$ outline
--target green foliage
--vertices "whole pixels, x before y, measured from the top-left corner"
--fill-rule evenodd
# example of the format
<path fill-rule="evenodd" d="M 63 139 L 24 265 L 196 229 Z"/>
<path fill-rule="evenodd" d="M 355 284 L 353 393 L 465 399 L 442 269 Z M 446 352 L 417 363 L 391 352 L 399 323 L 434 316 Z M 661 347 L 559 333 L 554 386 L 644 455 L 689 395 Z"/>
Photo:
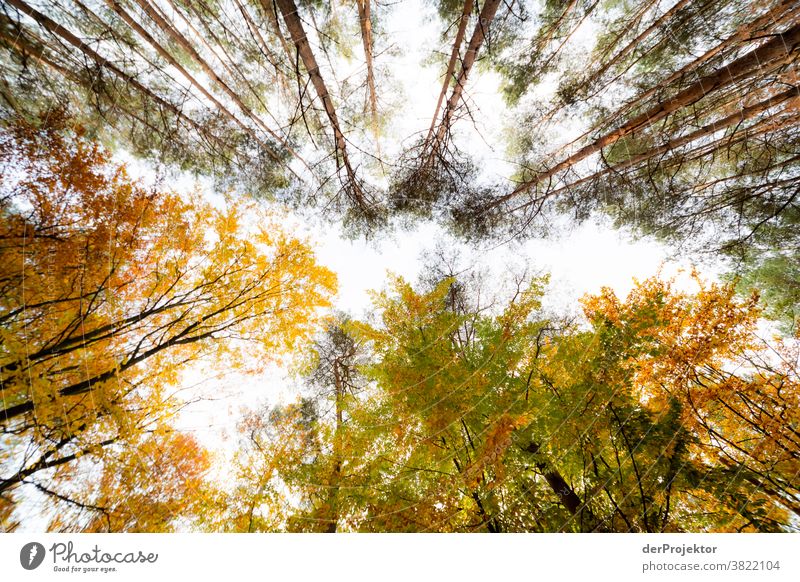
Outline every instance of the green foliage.
<path fill-rule="evenodd" d="M 724 372 L 725 364 L 746 357 L 757 312 L 753 302 L 738 303 L 732 287 L 700 284 L 696 294 L 675 291 L 669 282 L 653 279 L 640 283 L 624 302 L 607 290 L 583 300 L 589 327 L 543 317 L 539 310 L 547 278 L 518 282 L 509 298 L 481 303 L 473 280 L 431 276 L 418 288 L 395 277 L 386 291 L 375 295 L 376 316 L 371 323 L 352 321 L 336 330 L 334 346 L 362 346 L 369 358 L 350 368 L 351 377 L 362 377 L 358 394 L 316 391 L 314 411 L 334 408 L 338 413 L 303 415 L 307 399 L 291 406 L 296 446 L 283 435 L 260 446 L 274 467 L 269 494 L 281 500 L 264 505 L 264 514 L 283 516 L 270 527 L 281 531 L 721 531 L 742 530 L 773 531 L 791 528 L 787 497 L 795 488 L 790 481 L 796 462 L 782 452 L 792 429 L 777 430 L 729 400 L 732 390 L 745 400 L 755 393 L 768 394 L 786 415 L 798 395 L 797 374 L 761 367 L 758 377 Z M 277 430 L 290 416 L 273 413 L 261 419 L 267 431 Z M 784 489 L 782 494 L 758 484 L 766 474 Z M 734 460 L 727 457 L 722 439 L 744 452 Z M 773 439 L 751 448 L 754 431 Z M 335 387 L 340 381 L 330 374 L 312 376 L 316 387 L 323 376 Z M 304 453 L 289 456 L 287 446 Z M 782 394 L 773 391 L 779 380 Z"/>

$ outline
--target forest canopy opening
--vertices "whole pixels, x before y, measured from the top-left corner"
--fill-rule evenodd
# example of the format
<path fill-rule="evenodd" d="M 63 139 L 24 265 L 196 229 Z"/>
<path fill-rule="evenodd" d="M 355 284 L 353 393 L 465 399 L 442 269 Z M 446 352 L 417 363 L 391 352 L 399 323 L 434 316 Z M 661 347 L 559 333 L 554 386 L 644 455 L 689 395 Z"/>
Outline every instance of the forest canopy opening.
<path fill-rule="evenodd" d="M 800 376 L 800 85 L 800 6 L 792 0 L 406 0 L 4 0 L 0 16 L 0 528 L 60 531 L 345 531 L 538 532 L 795 531 L 800 520 Z M 637 270 L 626 295 L 597 272 L 580 300 L 541 268 L 547 241 L 594 223 L 639 237 L 698 267 L 676 277 Z M 366 249 L 380 247 L 380 279 L 353 309 L 342 310 L 343 296 L 372 272 Z M 385 272 L 390 251 L 415 268 L 405 274 Z M 196 435 L 186 418 L 202 410 L 212 429 Z M 239 427 L 227 441 L 212 425 L 224 416 Z M 319 240 L 335 241 L 342 252 L 325 263 Z M 435 232 L 447 242 L 409 240 L 410 233 Z M 239 385 L 248 396 L 226 401 L 231 385 Z"/>

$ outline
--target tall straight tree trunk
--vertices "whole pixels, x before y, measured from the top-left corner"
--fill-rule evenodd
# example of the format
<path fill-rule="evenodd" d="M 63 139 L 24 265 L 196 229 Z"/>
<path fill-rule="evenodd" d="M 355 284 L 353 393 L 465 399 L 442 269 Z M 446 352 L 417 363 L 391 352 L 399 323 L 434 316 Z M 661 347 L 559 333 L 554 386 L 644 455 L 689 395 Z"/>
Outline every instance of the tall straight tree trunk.
<path fill-rule="evenodd" d="M 119 0 L 105 0 L 106 4 L 129 26 L 151 46 L 156 52 L 161 57 L 177 70 L 194 87 L 205 97 L 214 104 L 215 107 L 229 119 L 244 130 L 246 132 L 254 137 L 252 129 L 247 126 L 232 113 L 214 96 L 201 84 L 142 26 L 123 8 Z"/>
<path fill-rule="evenodd" d="M 607 126 L 627 113 L 637 105 L 668 87 L 672 83 L 691 73 L 710 60 L 738 44 L 751 42 L 764 34 L 766 28 L 770 28 L 796 16 L 799 11 L 794 0 L 783 0 L 780 4 L 757 19 L 738 27 L 735 33 L 730 36 L 681 68 L 639 95 L 634 99 L 604 118 L 597 124 L 569 143 L 562 146 L 554 153 L 559 153 L 578 143 L 597 130 Z"/>
<path fill-rule="evenodd" d="M 510 193 L 495 200 L 485 208 L 488 210 L 532 188 L 625 137 L 653 125 L 671 114 L 700 100 L 707 95 L 730 85 L 749 73 L 759 70 L 763 66 L 777 61 L 792 60 L 800 44 L 800 25 L 796 25 L 781 34 L 776 35 L 766 43 L 714 72 L 702 78 L 670 99 L 656 105 L 574 153 L 565 159 L 521 184 Z"/>
<path fill-rule="evenodd" d="M 442 104 L 446 96 L 449 87 L 450 81 L 454 74 L 457 61 L 460 53 L 460 49 L 464 39 L 469 18 L 474 6 L 474 0 L 466 0 L 462 12 L 447 68 L 444 77 L 442 88 L 440 92 L 428 134 L 425 141 L 427 145 L 433 134 Z"/>
<path fill-rule="evenodd" d="M 89 92 L 95 92 L 96 88 L 90 80 L 82 76 L 49 58 L 44 52 L 43 48 L 46 44 L 43 40 L 29 31 L 24 34 L 8 35 L 0 26 L 0 36 L 21 55 L 25 57 L 30 56 L 76 84 L 83 87 Z M 160 106 L 165 108 L 175 115 L 177 119 L 186 123 L 197 132 L 197 141 L 203 148 L 210 148 L 214 155 L 225 159 L 225 161 L 233 165 L 238 163 L 223 152 L 226 146 L 216 135 L 209 132 L 207 128 L 197 123 L 172 104 L 164 102 L 157 102 Z M 154 134 L 163 135 L 176 131 L 177 128 L 161 127 L 156 126 L 138 111 L 119 102 L 115 102 L 114 107 L 144 126 Z M 155 95 L 144 93 L 145 98 L 158 99 Z M 32 44 L 25 37 L 31 35 L 36 45 Z M 9 101 L 13 109 L 16 110 L 20 107 Z M 12 97 L 4 92 L 2 97 L 7 98 Z"/>
<path fill-rule="evenodd" d="M 186 52 L 192 59 L 223 91 L 236 105 L 241 111 L 259 127 L 283 146 L 291 153 L 292 152 L 285 140 L 268 127 L 241 99 L 204 59 L 184 36 L 172 26 L 148 0 L 136 0 L 137 3 L 153 22 Z M 278 163 L 283 163 L 280 157 L 268 144 L 259 140 L 271 158 Z M 289 168 L 296 177 L 302 181 L 302 179 Z M 298 157 L 296 153 L 293 154 Z"/>
<path fill-rule="evenodd" d="M 345 137 L 341 127 L 333 101 L 321 74 L 319 66 L 310 45 L 296 6 L 293 0 L 273 0 L 280 11 L 296 50 L 308 74 L 316 93 L 322 104 L 332 128 L 336 153 L 337 167 L 344 169 L 349 182 L 345 190 L 347 194 L 360 210 L 368 214 L 370 213 L 369 204 L 350 161 Z"/>
<path fill-rule="evenodd" d="M 105 68 L 121 80 L 134 88 L 184 121 L 201 134 L 206 134 L 203 128 L 195 121 L 187 116 L 174 105 L 154 93 L 137 80 L 120 69 L 113 63 L 107 60 L 82 41 L 74 34 L 48 17 L 27 4 L 22 0 L 8 0 L 8 3 L 33 19 L 46 30 L 62 39 L 79 50 L 99 66 Z"/>
<path fill-rule="evenodd" d="M 486 0 L 480 13 L 479 18 L 468 45 L 462 64 L 461 70 L 449 98 L 438 129 L 436 135 L 436 148 L 440 145 L 452 122 L 452 117 L 461 100 L 465 86 L 479 51 L 485 40 L 486 30 L 493 20 L 502 0 Z"/>
<path fill-rule="evenodd" d="M 373 44 L 370 0 L 357 0 L 362 42 L 365 58 L 367 70 L 367 85 L 370 108 L 372 127 L 375 140 L 377 145 L 379 138 L 378 106 L 373 65 Z"/>
<path fill-rule="evenodd" d="M 761 113 L 783 103 L 788 103 L 787 109 L 800 103 L 800 85 L 771 97 L 751 106 L 745 107 L 740 111 L 708 124 L 681 137 L 673 139 L 659 146 L 633 156 L 624 161 L 601 170 L 548 193 L 547 197 L 556 196 L 572 188 L 599 178 L 610 173 L 617 173 L 660 155 L 667 153 L 692 142 L 712 135 L 722 130 L 749 120 Z M 516 211 L 528 204 L 515 208 Z"/>
<path fill-rule="evenodd" d="M 333 130 L 335 146 L 345 160 L 347 159 L 346 146 L 346 141 L 341 129 L 336 111 L 331 97 L 319 68 L 293 0 L 275 0 L 299 56 L 302 61 L 317 95 L 322 104 Z"/>

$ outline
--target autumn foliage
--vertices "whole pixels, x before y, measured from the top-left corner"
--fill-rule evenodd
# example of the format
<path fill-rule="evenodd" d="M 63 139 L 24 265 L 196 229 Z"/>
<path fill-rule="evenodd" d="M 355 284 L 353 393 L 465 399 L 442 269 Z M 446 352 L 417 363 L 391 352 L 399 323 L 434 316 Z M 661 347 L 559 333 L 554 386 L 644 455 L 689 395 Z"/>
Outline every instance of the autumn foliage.
<path fill-rule="evenodd" d="M 784 532 L 800 530 L 800 4 L 795 0 L 422 0 L 414 3 L 320 0 L 4 0 L 0 15 L 0 531 L 34 528 L 73 532 Z M 595 218 L 600 229 L 622 228 L 690 261 L 706 261 L 720 277 L 692 274 L 639 280 L 625 297 L 593 280 L 581 301 L 534 269 L 543 243 Z M 437 232 L 447 244 L 418 261 L 418 280 L 389 273 L 358 313 L 343 313 L 336 274 L 318 262 L 312 239 L 389 242 L 408 259 L 404 235 Z M 488 270 L 456 264 L 442 247 L 462 248 Z M 495 256 L 526 263 L 522 273 L 492 262 Z M 186 420 L 200 409 L 206 415 L 200 428 Z"/>
<path fill-rule="evenodd" d="M 183 372 L 193 362 L 211 359 L 224 369 L 247 366 L 275 361 L 309 334 L 335 288 L 335 275 L 316 264 L 309 245 L 289 235 L 254 204 L 229 202 L 224 209 L 215 208 L 198 194 L 188 198 L 151 189 L 129 178 L 126 168 L 113 162 L 108 152 L 84 136 L 83 131 L 57 113 L 37 126 L 20 121 L 4 130 L 0 139 L 2 210 L 0 264 L 2 339 L 0 370 L 2 377 L 3 477 L 0 488 L 4 493 L 32 480 L 38 471 L 64 466 L 84 455 L 100 455 L 103 448 L 125 446 L 135 450 L 141 434 L 168 421 L 179 401 L 173 397 Z M 133 487 L 115 461 L 105 465 L 114 474 L 104 487 Z M 152 446 L 197 448 L 197 443 L 172 439 Z M 196 458 L 202 467 L 202 452 Z"/>
<path fill-rule="evenodd" d="M 519 283 L 511 296 L 489 308 L 464 297 L 469 287 L 453 278 L 421 290 L 398 278 L 375 301 L 378 323 L 346 321 L 345 330 L 368 359 L 350 370 L 364 379 L 360 390 L 334 406 L 335 393 L 304 396 L 298 404 L 251 417 L 243 426 L 237 499 L 246 494 L 248 511 L 234 531 L 594 531 L 598 532 L 779 531 L 790 527 L 800 510 L 796 501 L 798 387 L 796 353 L 758 341 L 755 330 L 759 315 L 757 297 L 738 299 L 731 285 L 708 284 L 695 275 L 695 291 L 682 291 L 672 281 L 655 278 L 641 281 L 623 301 L 607 288 L 582 300 L 587 324 L 544 317 L 539 306 L 546 279 Z M 344 408 L 344 415 L 334 418 L 331 408 Z M 337 461 L 342 471 L 330 472 Z"/>
<path fill-rule="evenodd" d="M 434 273 L 415 285 L 392 276 L 386 289 L 373 295 L 373 314 L 361 320 L 325 311 L 336 286 L 334 274 L 316 264 L 309 245 L 283 231 L 256 203 L 226 201 L 222 209 L 204 201 L 200 192 L 181 196 L 143 185 L 66 118 L 58 114 L 35 124 L 18 121 L 2 132 L 2 357 L 2 517 L 5 529 L 15 528 L 15 510 L 37 497 L 51 529 L 62 531 L 170 531 L 187 528 L 215 531 L 439 531 L 443 532 L 586 531 L 602 532 L 775 531 L 790 529 L 800 511 L 797 347 L 791 340 L 764 342 L 758 332 L 762 314 L 757 294 L 740 299 L 733 284 L 710 283 L 694 273 L 691 292 L 659 276 L 639 282 L 624 300 L 607 288 L 582 300 L 583 319 L 558 317 L 541 310 L 549 278 L 516 277 L 503 293 L 489 293 L 478 278 Z M 192 404 L 180 395 L 185 372 L 201 364 L 231 371 L 256 371 L 293 353 L 302 391 L 298 401 L 250 410 L 241 421 L 239 447 L 226 462 L 174 425 L 181 408 Z M 222 482 L 213 467 L 221 462 L 230 466 Z"/>

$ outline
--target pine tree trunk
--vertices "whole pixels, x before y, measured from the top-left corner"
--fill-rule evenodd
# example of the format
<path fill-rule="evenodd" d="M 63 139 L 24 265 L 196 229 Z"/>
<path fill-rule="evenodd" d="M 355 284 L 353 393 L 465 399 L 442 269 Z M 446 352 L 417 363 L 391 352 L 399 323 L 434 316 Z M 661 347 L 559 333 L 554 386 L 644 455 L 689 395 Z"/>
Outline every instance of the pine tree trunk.
<path fill-rule="evenodd" d="M 754 21 L 741 25 L 734 34 L 708 50 L 703 54 L 642 93 L 619 109 L 608 115 L 603 117 L 602 121 L 553 153 L 557 154 L 569 148 L 601 128 L 607 126 L 627 113 L 637 105 L 664 90 L 671 84 L 696 70 L 711 59 L 737 44 L 751 42 L 758 36 L 763 36 L 766 27 L 773 28 L 784 21 L 794 17 L 798 9 L 793 9 L 795 4 L 794 0 L 784 0 L 783 2 Z"/>
<path fill-rule="evenodd" d="M 455 72 L 455 67 L 460 53 L 460 49 L 464 39 L 469 18 L 474 6 L 474 0 L 466 0 L 464 6 L 453 45 L 449 62 L 446 70 L 442 87 L 432 119 L 431 125 L 425 143 L 429 143 L 434 131 L 440 110 L 446 96 L 449 87 L 450 81 Z"/>
<path fill-rule="evenodd" d="M 785 102 L 789 102 L 789 108 L 792 102 L 800 102 L 800 87 L 795 87 L 756 104 L 745 108 L 738 112 L 708 124 L 679 138 L 674 139 L 640 154 L 635 155 L 624 161 L 580 179 L 547 194 L 548 197 L 555 196 L 572 188 L 599 178 L 610 173 L 618 173 L 656 156 L 664 154 L 702 138 L 707 137 L 727 128 L 751 119 L 760 113 Z"/>
<path fill-rule="evenodd" d="M 800 25 L 796 25 L 783 33 L 776 36 L 769 41 L 711 74 L 707 75 L 673 97 L 638 115 L 618 128 L 596 140 L 547 170 L 539 173 L 519 186 L 510 193 L 497 199 L 487 206 L 487 210 L 504 202 L 571 167 L 624 137 L 651 126 L 679 109 L 692 105 L 709 94 L 719 90 L 739 80 L 744 75 L 759 70 L 765 65 L 777 61 L 793 59 L 800 43 Z"/>
<path fill-rule="evenodd" d="M 440 145 L 450 127 L 454 113 L 461 100 L 464 88 L 479 51 L 484 42 L 487 28 L 493 20 L 501 0 L 486 0 L 480 13 L 479 18 L 469 43 L 463 60 L 461 69 L 450 97 L 447 103 L 443 117 L 436 135 L 436 148 Z"/>
<path fill-rule="evenodd" d="M 372 29 L 370 9 L 370 0 L 357 0 L 362 41 L 365 56 L 367 71 L 367 85 L 370 107 L 372 127 L 375 140 L 377 145 L 379 138 L 378 105 L 373 66 L 373 48 Z"/>
<path fill-rule="evenodd" d="M 280 11 L 298 54 L 308 74 L 316 93 L 322 104 L 333 131 L 334 143 L 337 156 L 337 168 L 344 168 L 348 181 L 344 191 L 363 213 L 369 214 L 371 209 L 350 161 L 347 149 L 346 140 L 341 128 L 331 95 L 328 90 L 309 42 L 295 4 L 293 0 L 275 0 L 276 5 Z"/>
<path fill-rule="evenodd" d="M 45 15 L 39 12 L 21 0 L 8 0 L 9 4 L 29 16 L 51 33 L 61 38 L 71 45 L 79 50 L 97 64 L 111 72 L 128 85 L 133 87 L 153 101 L 171 112 L 201 134 L 206 133 L 198 123 L 187 116 L 174 105 L 154 93 L 135 79 L 120 69 L 113 63 L 107 60 L 83 42 L 74 34 Z"/>

